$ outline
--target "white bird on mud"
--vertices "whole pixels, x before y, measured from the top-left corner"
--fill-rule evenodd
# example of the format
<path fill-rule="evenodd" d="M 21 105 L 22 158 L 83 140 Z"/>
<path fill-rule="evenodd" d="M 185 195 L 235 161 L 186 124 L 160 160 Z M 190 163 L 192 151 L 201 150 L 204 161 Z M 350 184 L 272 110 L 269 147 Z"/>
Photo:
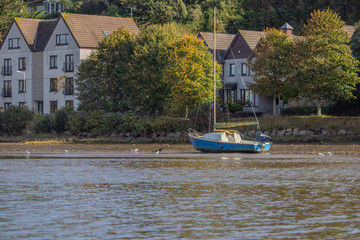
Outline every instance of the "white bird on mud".
<path fill-rule="evenodd" d="M 69 153 L 69 152 L 66 148 L 65 151 L 66 154 Z"/>
<path fill-rule="evenodd" d="M 131 149 L 131 152 L 136 153 L 138 153 L 138 149 Z"/>
<path fill-rule="evenodd" d="M 27 150 L 26 149 L 26 154 L 28 155 L 32 154 Z"/>
<path fill-rule="evenodd" d="M 330 152 L 327 153 L 328 156 L 332 156 L 333 154 Z"/>
<path fill-rule="evenodd" d="M 318 156 L 323 157 L 324 155 L 325 154 L 319 153 Z"/>

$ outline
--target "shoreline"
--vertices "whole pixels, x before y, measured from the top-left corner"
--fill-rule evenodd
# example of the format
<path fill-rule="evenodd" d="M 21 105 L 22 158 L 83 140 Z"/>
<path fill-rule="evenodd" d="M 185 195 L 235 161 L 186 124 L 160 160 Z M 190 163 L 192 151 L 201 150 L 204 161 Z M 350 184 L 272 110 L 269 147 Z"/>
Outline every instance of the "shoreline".
<path fill-rule="evenodd" d="M 57 142 L 53 142 L 38 142 L 16 143 L 0 143 L 0 154 L 26 153 L 26 151 L 33 153 L 43 154 L 50 153 L 52 154 L 57 153 L 63 153 L 67 151 L 70 153 L 127 153 L 132 154 L 131 149 L 138 149 L 138 153 L 149 154 L 153 153 L 156 150 L 162 148 L 161 154 L 190 154 L 201 153 L 194 149 L 191 144 L 148 144 L 144 143 L 136 144 L 124 144 L 120 143 L 116 144 L 112 143 L 73 143 Z M 360 144 L 273 144 L 269 152 L 270 154 L 279 155 L 317 155 L 320 153 L 326 154 L 330 152 L 335 155 L 346 156 L 360 156 Z"/>

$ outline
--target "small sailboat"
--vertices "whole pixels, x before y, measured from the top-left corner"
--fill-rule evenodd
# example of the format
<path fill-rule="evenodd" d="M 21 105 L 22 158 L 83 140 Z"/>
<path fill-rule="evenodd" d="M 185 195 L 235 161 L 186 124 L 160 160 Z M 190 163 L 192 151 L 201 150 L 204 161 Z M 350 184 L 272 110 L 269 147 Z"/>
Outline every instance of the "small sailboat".
<path fill-rule="evenodd" d="M 269 151 L 271 146 L 271 137 L 260 133 L 260 129 L 258 121 L 256 116 L 255 111 L 253 111 L 257 122 L 231 123 L 216 123 L 216 61 L 216 20 L 216 13 L 214 8 L 214 106 L 214 131 L 209 133 L 204 134 L 200 133 L 193 129 L 189 129 L 189 136 L 192 144 L 195 149 L 204 152 L 217 152 L 221 153 L 238 152 L 253 152 L 255 153 Z M 229 130 L 233 127 L 245 126 L 246 125 L 257 125 L 257 133 L 255 139 L 252 139 L 241 134 L 235 130 Z"/>

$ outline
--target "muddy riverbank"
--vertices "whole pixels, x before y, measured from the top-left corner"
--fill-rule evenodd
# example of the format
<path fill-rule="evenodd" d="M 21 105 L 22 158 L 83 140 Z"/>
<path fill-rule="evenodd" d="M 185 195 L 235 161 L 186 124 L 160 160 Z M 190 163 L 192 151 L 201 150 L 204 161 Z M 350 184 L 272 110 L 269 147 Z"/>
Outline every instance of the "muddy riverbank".
<path fill-rule="evenodd" d="M 85 144 L 81 143 L 43 142 L 30 142 L 28 143 L 0 143 L 0 153 L 24 153 L 28 151 L 32 153 L 64 153 L 66 150 L 71 153 L 131 153 L 131 150 L 138 149 L 138 153 L 151 153 L 156 150 L 162 148 L 161 154 L 172 153 L 196 153 L 197 151 L 193 148 L 191 144 Z M 273 145 L 270 151 L 271 154 L 301 154 L 310 155 L 322 153 L 326 154 L 330 152 L 335 155 L 351 155 L 360 156 L 360 144 L 324 144 L 320 145 L 300 144 L 273 144 Z"/>

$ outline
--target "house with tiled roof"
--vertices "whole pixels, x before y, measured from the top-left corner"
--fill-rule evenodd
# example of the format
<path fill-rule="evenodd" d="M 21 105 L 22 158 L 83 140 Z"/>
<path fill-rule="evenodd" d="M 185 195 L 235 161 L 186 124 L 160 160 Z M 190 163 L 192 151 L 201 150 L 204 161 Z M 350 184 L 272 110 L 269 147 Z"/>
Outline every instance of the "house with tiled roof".
<path fill-rule="evenodd" d="M 251 102 L 256 112 L 267 114 L 272 114 L 273 110 L 273 98 L 253 93 L 248 87 L 248 83 L 252 82 L 251 70 L 247 66 L 247 60 L 253 55 L 254 51 L 265 32 L 244 30 L 239 30 L 232 41 L 224 55 L 223 72 L 223 88 L 222 90 L 223 102 L 232 102 L 238 100 L 240 100 L 245 103 L 244 111 L 251 111 L 249 102 Z M 301 39 L 302 36 L 293 35 L 293 28 L 286 22 L 280 29 L 289 36 L 294 39 Z M 346 26 L 342 29 L 349 34 L 350 38 L 354 35 L 356 28 L 353 26 Z"/>
<path fill-rule="evenodd" d="M 264 33 L 260 31 L 239 30 L 232 41 L 224 56 L 224 83 L 222 91 L 223 91 L 222 95 L 224 99 L 224 102 L 233 102 L 237 100 L 241 100 L 245 103 L 244 111 L 251 111 L 249 103 L 251 101 L 256 112 L 263 113 L 271 112 L 272 105 L 268 103 L 270 99 L 253 93 L 246 84 L 252 81 L 251 72 L 247 65 L 247 60 L 252 54 Z"/>
<path fill-rule="evenodd" d="M 133 33 L 137 35 L 139 31 L 133 19 L 115 17 L 61 13 L 58 19 L 50 20 L 15 18 L 0 48 L 0 63 L 2 63 L 2 69 L 0 79 L 0 86 L 2 86 L 2 93 L 0 99 L 0 106 L 6 108 L 11 105 L 25 105 L 36 112 L 45 113 L 52 113 L 67 105 L 77 107 L 79 103 L 76 98 L 74 79 L 78 67 L 83 60 L 97 47 L 99 42 L 109 34 L 121 27 L 126 27 Z"/>
<path fill-rule="evenodd" d="M 39 19 L 31 19 L 15 18 L 10 28 L 5 37 L 0 49 L 1 77 L 0 85 L 1 89 L 0 106 L 6 109 L 6 108 L 15 103 L 21 106 L 27 104 L 31 108 L 33 108 L 34 99 L 33 90 L 33 83 L 32 79 L 33 71 L 32 64 L 34 55 L 33 54 L 35 38 L 36 38 L 37 26 L 40 21 Z"/>
<path fill-rule="evenodd" d="M 48 99 L 44 103 L 44 113 L 51 113 L 64 106 L 78 106 L 79 103 L 76 98 L 74 81 L 78 67 L 83 60 L 90 55 L 91 51 L 95 49 L 100 41 L 112 32 L 123 26 L 127 27 L 131 32 L 137 35 L 139 30 L 133 19 L 116 17 L 89 15 L 62 13 L 59 18 L 57 24 L 48 41 L 44 50 L 44 58 L 43 63 L 45 71 L 44 72 L 44 99 Z"/>
<path fill-rule="evenodd" d="M 235 35 L 236 34 L 226 34 L 216 33 L 216 56 L 217 60 L 220 64 L 224 62 L 224 57 L 225 53 L 233 39 Z M 214 33 L 208 32 L 200 32 L 198 36 L 198 38 L 202 39 L 207 47 L 209 48 L 209 50 L 213 55 L 214 51 Z"/>

